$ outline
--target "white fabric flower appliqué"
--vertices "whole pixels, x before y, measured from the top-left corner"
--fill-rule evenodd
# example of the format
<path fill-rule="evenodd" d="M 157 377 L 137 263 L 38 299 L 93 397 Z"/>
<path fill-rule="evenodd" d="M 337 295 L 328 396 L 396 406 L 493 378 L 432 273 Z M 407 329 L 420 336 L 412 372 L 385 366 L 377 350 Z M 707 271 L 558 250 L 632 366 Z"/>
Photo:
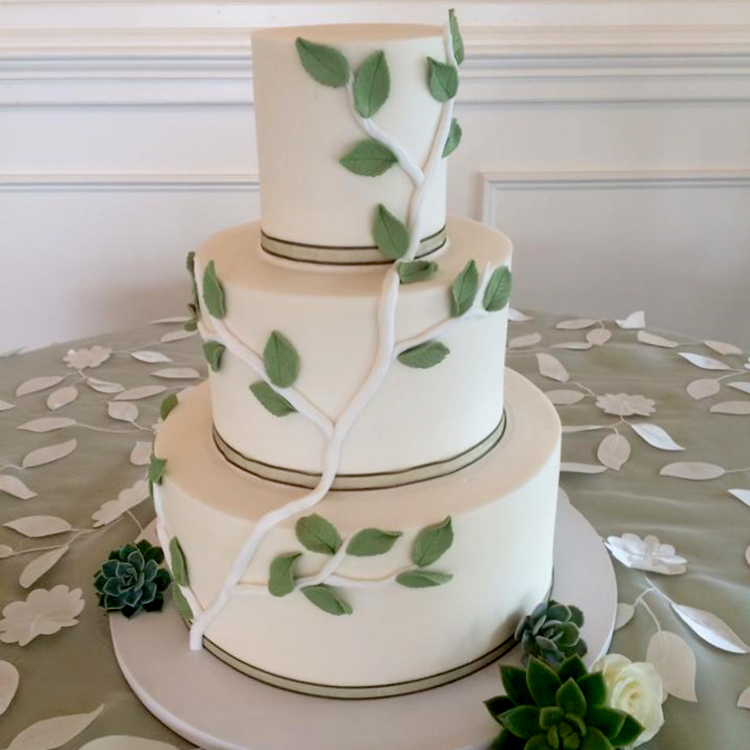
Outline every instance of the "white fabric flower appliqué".
<path fill-rule="evenodd" d="M 64 627 L 75 626 L 78 622 L 77 617 L 85 606 L 80 587 L 72 590 L 64 585 L 58 585 L 50 590 L 36 589 L 30 593 L 25 601 L 13 601 L 2 610 L 3 618 L 0 622 L 0 641 L 7 643 L 17 643 L 21 646 L 25 646 L 37 636 L 54 634 Z"/>
<path fill-rule="evenodd" d="M 653 399 L 647 398 L 641 395 L 631 395 L 623 393 L 617 394 L 606 394 L 597 396 L 596 401 L 596 406 L 608 414 L 623 417 L 635 415 L 645 416 L 649 416 L 656 411 L 655 402 Z"/>
<path fill-rule="evenodd" d="M 103 347 L 97 345 L 90 348 L 70 349 L 63 358 L 68 367 L 78 370 L 86 368 L 96 368 L 108 360 L 112 353 L 111 349 Z"/>
<path fill-rule="evenodd" d="M 660 543 L 659 539 L 651 534 L 642 539 L 633 533 L 625 533 L 621 537 L 609 536 L 605 543 L 611 554 L 626 567 L 668 575 L 677 575 L 685 572 L 687 560 L 676 554 L 674 546 Z"/>

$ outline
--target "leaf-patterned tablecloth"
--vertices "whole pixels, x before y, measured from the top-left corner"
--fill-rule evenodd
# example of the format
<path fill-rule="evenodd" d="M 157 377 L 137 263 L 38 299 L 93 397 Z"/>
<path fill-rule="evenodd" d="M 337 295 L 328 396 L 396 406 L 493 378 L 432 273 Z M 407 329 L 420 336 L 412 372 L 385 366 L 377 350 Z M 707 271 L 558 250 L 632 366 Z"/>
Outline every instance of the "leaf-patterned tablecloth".
<path fill-rule="evenodd" d="M 511 311 L 508 363 L 546 391 L 557 407 L 564 425 L 562 488 L 604 537 L 615 559 L 621 602 L 613 649 L 635 660 L 656 662 L 672 695 L 665 704 L 666 726 L 648 745 L 653 750 L 742 750 L 750 745 L 750 589 L 750 358 L 733 345 L 715 341 L 697 341 L 647 330 L 642 312 L 614 322 Z M 144 477 L 160 401 L 205 377 L 206 367 L 196 335 L 183 332 L 181 319 L 173 319 L 142 328 L 0 358 L 0 617 L 0 747 L 129 750 L 190 747 L 153 718 L 128 689 L 113 655 L 106 615 L 95 604 L 91 576 L 110 550 L 132 539 L 154 516 Z"/>

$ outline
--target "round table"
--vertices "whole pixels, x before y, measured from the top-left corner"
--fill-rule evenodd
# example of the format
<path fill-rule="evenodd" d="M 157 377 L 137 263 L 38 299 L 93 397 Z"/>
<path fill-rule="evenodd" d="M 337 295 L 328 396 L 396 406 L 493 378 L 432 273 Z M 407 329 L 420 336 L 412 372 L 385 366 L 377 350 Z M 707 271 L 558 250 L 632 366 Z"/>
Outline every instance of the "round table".
<path fill-rule="evenodd" d="M 747 352 L 725 342 L 701 341 L 647 329 L 642 312 L 612 321 L 511 310 L 508 363 L 543 389 L 557 407 L 564 426 L 562 489 L 607 541 L 616 565 L 621 606 L 612 651 L 658 665 L 671 694 L 664 707 L 666 725 L 646 747 L 652 750 L 740 750 L 750 733 L 750 499 L 750 359 Z M 190 747 L 147 713 L 121 676 L 111 645 L 106 613 L 97 608 L 91 578 L 111 550 L 131 540 L 154 516 L 144 476 L 161 399 L 205 378 L 206 366 L 196 334 L 183 331 L 183 319 L 171 318 L 140 328 L 0 358 L 0 662 L 0 746 L 6 747 L 22 732 L 48 731 L 48 747 L 99 750 L 163 750 Z"/>

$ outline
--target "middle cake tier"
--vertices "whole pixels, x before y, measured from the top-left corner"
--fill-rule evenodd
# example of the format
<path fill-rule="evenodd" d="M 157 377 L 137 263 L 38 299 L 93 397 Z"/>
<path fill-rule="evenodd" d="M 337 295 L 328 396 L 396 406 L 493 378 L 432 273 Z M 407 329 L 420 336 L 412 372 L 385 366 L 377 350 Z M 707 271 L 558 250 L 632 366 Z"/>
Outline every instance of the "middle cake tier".
<path fill-rule="evenodd" d="M 497 442 L 503 430 L 503 386 L 508 307 L 488 313 L 482 308 L 482 278 L 486 271 L 510 265 L 512 247 L 509 238 L 476 222 L 452 217 L 447 222 L 449 245 L 436 260 L 439 268 L 428 280 L 400 286 L 395 319 L 395 340 L 399 346 L 448 321 L 433 338 L 449 351 L 439 363 L 426 368 L 394 357 L 382 386 L 356 420 L 342 446 L 335 490 L 395 486 L 451 473 L 481 457 Z M 226 313 L 222 321 L 231 335 L 260 356 L 274 331 L 292 344 L 299 356 L 299 374 L 293 387 L 332 421 L 336 421 L 368 376 L 378 349 L 378 308 L 385 272 L 382 268 L 355 271 L 280 265 L 260 251 L 260 223 L 256 222 L 223 232 L 208 240 L 195 254 L 199 273 L 212 261 L 223 291 Z M 300 486 L 314 486 L 323 466 L 325 436 L 312 421 L 294 411 L 276 417 L 250 390 L 261 378 L 229 349 L 222 354 L 220 368 L 209 371 L 215 440 L 226 457 L 238 466 L 265 478 Z M 454 318 L 451 286 L 472 259 L 477 264 L 479 288 L 473 308 Z M 202 333 L 212 334 L 209 322 Z"/>

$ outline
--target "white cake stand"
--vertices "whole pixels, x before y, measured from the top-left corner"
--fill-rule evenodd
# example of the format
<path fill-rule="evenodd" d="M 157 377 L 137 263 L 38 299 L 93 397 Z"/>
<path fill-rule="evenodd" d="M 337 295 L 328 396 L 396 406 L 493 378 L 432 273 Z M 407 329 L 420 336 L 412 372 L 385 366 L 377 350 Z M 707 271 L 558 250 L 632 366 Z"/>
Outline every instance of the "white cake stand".
<path fill-rule="evenodd" d="M 127 619 L 117 614 L 110 617 L 112 638 L 119 665 L 129 685 L 148 710 L 173 731 L 206 750 L 438 750 L 483 750 L 500 729 L 485 710 L 482 701 L 502 692 L 497 662 L 452 684 L 411 695 L 370 700 L 341 700 L 306 696 L 265 685 L 234 670 L 204 650 L 200 652 L 188 651 L 186 627 L 170 601 L 161 614 Z M 553 599 L 579 606 L 585 613 L 583 636 L 590 648 L 586 660 L 589 665 L 608 650 L 612 635 L 617 601 L 616 581 L 611 562 L 597 532 L 561 493 L 557 521 Z M 520 663 L 520 648 L 499 659 L 503 663 Z"/>

